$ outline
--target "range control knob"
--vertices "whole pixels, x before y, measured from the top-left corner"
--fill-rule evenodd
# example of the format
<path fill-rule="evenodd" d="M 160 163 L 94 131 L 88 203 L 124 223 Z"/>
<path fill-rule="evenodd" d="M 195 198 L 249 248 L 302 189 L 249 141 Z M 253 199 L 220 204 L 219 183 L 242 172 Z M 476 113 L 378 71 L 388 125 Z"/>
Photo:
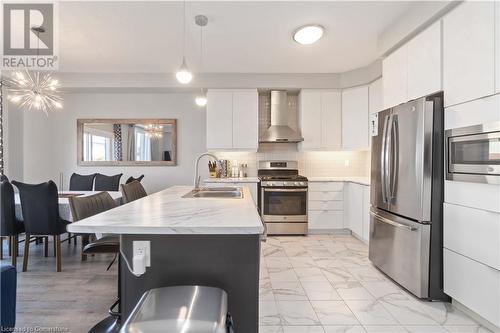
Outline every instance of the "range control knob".
<path fill-rule="evenodd" d="M 302 181 L 300 182 L 300 186 L 306 186 L 306 183 Z"/>
<path fill-rule="evenodd" d="M 299 182 L 294 182 L 295 187 L 296 186 L 300 186 L 302 184 Z"/>

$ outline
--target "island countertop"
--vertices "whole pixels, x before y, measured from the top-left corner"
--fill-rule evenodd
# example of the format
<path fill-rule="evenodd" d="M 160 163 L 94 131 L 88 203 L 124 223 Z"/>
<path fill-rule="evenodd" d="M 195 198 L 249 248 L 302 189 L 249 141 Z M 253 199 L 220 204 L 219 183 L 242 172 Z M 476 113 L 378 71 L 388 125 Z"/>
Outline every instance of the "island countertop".
<path fill-rule="evenodd" d="M 67 228 L 68 232 L 79 233 L 144 234 L 263 234 L 264 228 L 248 188 L 243 186 L 243 199 L 225 198 L 181 198 L 194 188 L 187 186 L 174 186 L 143 198 L 71 224 Z"/>

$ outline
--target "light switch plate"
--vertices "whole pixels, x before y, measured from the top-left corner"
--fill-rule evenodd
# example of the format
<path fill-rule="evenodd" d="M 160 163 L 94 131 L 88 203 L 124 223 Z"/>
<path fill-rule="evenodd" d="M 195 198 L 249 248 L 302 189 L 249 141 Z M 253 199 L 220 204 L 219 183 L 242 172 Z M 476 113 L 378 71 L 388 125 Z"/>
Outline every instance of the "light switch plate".
<path fill-rule="evenodd" d="M 377 136 L 378 134 L 378 113 L 375 113 L 370 115 L 370 132 L 371 136 Z"/>

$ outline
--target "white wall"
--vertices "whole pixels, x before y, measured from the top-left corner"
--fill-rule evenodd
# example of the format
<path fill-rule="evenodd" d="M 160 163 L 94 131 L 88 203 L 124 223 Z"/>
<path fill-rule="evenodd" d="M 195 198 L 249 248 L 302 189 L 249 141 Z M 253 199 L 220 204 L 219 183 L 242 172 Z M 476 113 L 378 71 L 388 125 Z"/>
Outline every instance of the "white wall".
<path fill-rule="evenodd" d="M 191 184 L 194 170 L 194 161 L 196 156 L 205 151 L 205 110 L 195 106 L 193 93 L 72 93 L 64 95 L 64 109 L 47 115 L 40 112 L 24 112 L 23 129 L 22 180 L 35 183 L 52 179 L 59 185 L 59 173 L 64 172 L 64 186 L 67 190 L 71 173 L 75 172 L 83 174 L 98 172 L 109 175 L 123 173 L 123 182 L 130 176 L 146 175 L 143 182 L 148 192 L 154 192 L 172 185 Z M 77 147 L 76 126 L 77 118 L 177 118 L 178 134 L 178 157 L 177 166 L 149 167 L 130 167 L 126 166 L 112 167 L 77 166 L 76 146 Z M 10 112 L 19 112 L 18 109 Z"/>
<path fill-rule="evenodd" d="M 3 110 L 4 124 L 3 122 L 4 138 L 4 160 L 5 174 L 11 179 L 23 179 L 23 123 L 24 113 L 6 102 Z"/>

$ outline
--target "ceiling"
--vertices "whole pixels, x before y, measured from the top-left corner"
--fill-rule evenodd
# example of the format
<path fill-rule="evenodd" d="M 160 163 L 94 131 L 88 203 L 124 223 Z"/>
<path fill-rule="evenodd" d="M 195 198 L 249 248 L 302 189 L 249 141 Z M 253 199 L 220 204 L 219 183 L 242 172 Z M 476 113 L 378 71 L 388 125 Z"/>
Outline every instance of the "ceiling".
<path fill-rule="evenodd" d="M 380 56 L 377 52 L 377 37 L 404 13 L 420 5 L 419 2 L 402 1 L 302 2 L 244 2 L 240 1 L 218 2 L 191 2 L 186 3 L 187 45 L 187 63 L 194 72 L 217 73 L 340 73 L 368 65 Z M 59 2 L 60 34 L 59 70 L 63 72 L 90 73 L 173 73 L 179 67 L 182 57 L 182 2 L 137 2 L 123 1 L 101 2 L 79 1 L 75 2 Z M 297 27 L 314 22 L 327 28 L 324 37 L 316 44 L 305 46 L 295 43 L 290 36 Z M 204 31 L 204 60 L 200 69 L 200 28 L 194 24 L 194 16 L 199 14 L 208 15 L 209 22 Z"/>

